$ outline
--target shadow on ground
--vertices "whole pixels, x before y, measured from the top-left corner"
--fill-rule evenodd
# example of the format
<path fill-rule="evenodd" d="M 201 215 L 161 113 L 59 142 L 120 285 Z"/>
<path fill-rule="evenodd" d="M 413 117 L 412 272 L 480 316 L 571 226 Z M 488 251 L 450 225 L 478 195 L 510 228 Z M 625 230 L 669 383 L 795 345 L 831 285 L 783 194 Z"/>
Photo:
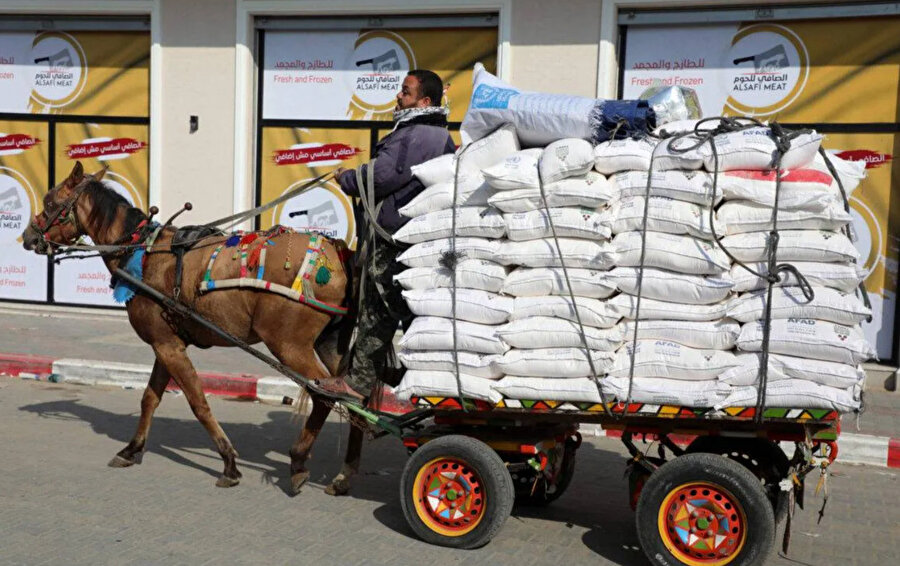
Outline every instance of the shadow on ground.
<path fill-rule="evenodd" d="M 623 478 L 624 460 L 622 454 L 602 449 L 585 442 L 579 450 L 575 477 L 567 493 L 547 507 L 516 506 L 508 524 L 527 519 L 557 522 L 586 529 L 581 541 L 599 556 L 621 565 L 644 565 L 648 563 L 638 548 L 632 512 L 627 502 L 627 481 Z M 264 423 L 219 421 L 240 455 L 239 466 L 244 472 L 251 470 L 261 473 L 261 481 L 291 496 L 287 452 L 302 427 L 291 410 L 270 410 Z M 400 475 L 407 458 L 406 449 L 397 441 L 387 437 L 364 444 L 362 472 L 353 482 L 351 497 L 380 503 L 373 513 L 374 518 L 389 529 L 410 538 L 415 538 L 402 513 L 398 497 Z M 211 482 L 221 474 L 222 464 L 206 432 L 196 420 L 155 416 L 147 446 L 147 457 L 161 457 L 208 474 Z M 109 448 L 109 458 L 129 442 L 137 425 L 138 413 L 120 414 L 93 407 L 72 399 L 24 405 L 20 410 L 49 419 L 87 422 L 94 432 L 112 439 Z M 311 472 L 310 484 L 306 489 L 322 489 L 340 469 L 349 426 L 345 423 L 328 422 L 322 430 L 308 465 Z M 244 482 L 251 481 L 252 475 L 245 474 Z"/>

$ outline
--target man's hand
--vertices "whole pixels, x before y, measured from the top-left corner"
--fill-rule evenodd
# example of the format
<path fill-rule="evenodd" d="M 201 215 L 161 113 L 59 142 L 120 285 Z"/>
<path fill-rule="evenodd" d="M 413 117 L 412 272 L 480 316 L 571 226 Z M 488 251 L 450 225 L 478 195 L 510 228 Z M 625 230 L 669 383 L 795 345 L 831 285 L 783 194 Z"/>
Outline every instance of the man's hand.
<path fill-rule="evenodd" d="M 339 179 L 343 173 L 345 173 L 348 169 L 340 166 L 333 170 L 333 174 L 335 179 Z"/>

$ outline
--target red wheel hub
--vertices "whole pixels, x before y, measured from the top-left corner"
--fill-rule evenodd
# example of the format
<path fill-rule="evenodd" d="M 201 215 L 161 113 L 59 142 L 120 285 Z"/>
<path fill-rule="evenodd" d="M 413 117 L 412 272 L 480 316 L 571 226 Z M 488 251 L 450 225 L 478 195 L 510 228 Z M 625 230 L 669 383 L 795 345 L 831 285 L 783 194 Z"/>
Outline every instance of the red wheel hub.
<path fill-rule="evenodd" d="M 740 551 L 746 538 L 746 521 L 743 511 L 733 496 L 723 488 L 709 483 L 693 483 L 680 486 L 669 493 L 660 509 L 660 531 L 665 545 L 680 560 L 690 565 L 724 565 L 731 561 Z"/>
<path fill-rule="evenodd" d="M 419 470 L 415 483 L 415 506 L 418 514 L 434 531 L 450 536 L 459 536 L 472 530 L 480 522 L 485 506 L 485 495 L 482 483 L 477 474 L 463 461 L 450 458 L 439 458 L 428 463 Z"/>

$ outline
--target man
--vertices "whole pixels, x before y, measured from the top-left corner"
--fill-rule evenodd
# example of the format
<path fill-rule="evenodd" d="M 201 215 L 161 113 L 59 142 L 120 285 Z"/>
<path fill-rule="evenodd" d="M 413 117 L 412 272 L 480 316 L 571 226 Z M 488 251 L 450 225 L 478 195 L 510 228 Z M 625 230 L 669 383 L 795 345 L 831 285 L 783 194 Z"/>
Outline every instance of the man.
<path fill-rule="evenodd" d="M 373 196 L 377 224 L 389 235 L 394 233 L 409 220 L 398 212 L 424 189 L 423 185 L 412 175 L 411 167 L 455 150 L 455 146 L 447 130 L 447 109 L 440 106 L 443 93 L 443 83 L 438 75 L 428 70 L 413 70 L 404 78 L 394 113 L 394 129 L 374 147 L 374 187 L 361 187 L 358 178 L 365 184 L 370 177 L 369 165 L 363 165 L 360 172 L 339 168 L 334 172 L 343 192 L 352 197 Z M 358 249 L 365 247 L 364 281 L 360 290 L 362 296 L 357 321 L 357 337 L 352 355 L 349 372 L 344 381 L 330 380 L 324 384 L 327 389 L 360 398 L 369 398 L 377 381 L 386 377 L 389 353 L 398 323 L 408 324 L 412 316 L 392 277 L 404 269 L 396 260 L 402 248 L 367 226 L 372 220 L 366 211 L 367 218 L 358 223 L 361 232 Z"/>

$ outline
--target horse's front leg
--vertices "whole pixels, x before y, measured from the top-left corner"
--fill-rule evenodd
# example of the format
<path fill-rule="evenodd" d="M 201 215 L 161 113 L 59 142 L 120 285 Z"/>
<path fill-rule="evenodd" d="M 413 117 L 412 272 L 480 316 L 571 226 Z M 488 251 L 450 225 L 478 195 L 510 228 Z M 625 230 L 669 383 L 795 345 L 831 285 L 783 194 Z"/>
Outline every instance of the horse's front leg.
<path fill-rule="evenodd" d="M 325 403 L 317 395 L 310 395 L 313 406 L 311 412 L 304 425 L 303 429 L 295 442 L 290 449 L 291 465 L 290 464 L 292 490 L 295 494 L 299 493 L 304 484 L 308 481 L 310 473 L 305 464 L 311 454 L 311 449 L 317 438 L 331 410 L 329 405 Z"/>
<path fill-rule="evenodd" d="M 170 374 L 158 358 L 154 363 L 151 375 L 141 401 L 141 414 L 136 431 L 131 441 L 109 462 L 109 466 L 119 468 L 128 467 L 140 462 L 141 454 L 143 453 L 154 413 L 160 402 L 170 378 Z"/>
<path fill-rule="evenodd" d="M 358 473 L 360 465 L 361 454 L 363 439 L 363 430 L 351 422 L 345 459 L 341 471 L 324 490 L 326 494 L 337 496 L 345 495 L 349 494 L 350 486 L 350 478 Z"/>

